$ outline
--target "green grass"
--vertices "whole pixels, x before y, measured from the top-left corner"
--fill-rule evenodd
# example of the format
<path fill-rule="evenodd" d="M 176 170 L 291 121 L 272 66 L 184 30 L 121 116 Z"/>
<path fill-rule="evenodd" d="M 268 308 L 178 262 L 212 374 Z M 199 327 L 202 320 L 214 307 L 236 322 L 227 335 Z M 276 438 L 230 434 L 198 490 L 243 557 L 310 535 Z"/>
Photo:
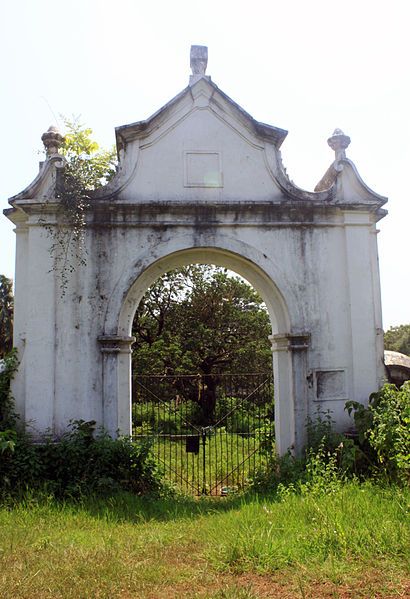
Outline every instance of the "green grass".
<path fill-rule="evenodd" d="M 59 503 L 47 498 L 11 502 L 0 508 L 0 597 L 5 599 L 40 598 L 163 598 L 181 597 L 225 599 L 254 599 L 260 597 L 347 597 L 362 598 L 404 596 L 410 591 L 409 582 L 409 491 L 366 484 L 347 483 L 334 493 L 320 496 L 287 496 L 283 500 L 254 496 L 196 500 L 188 498 L 154 500 L 135 497 L 125 493 L 104 499 L 85 498 L 77 503 Z"/>

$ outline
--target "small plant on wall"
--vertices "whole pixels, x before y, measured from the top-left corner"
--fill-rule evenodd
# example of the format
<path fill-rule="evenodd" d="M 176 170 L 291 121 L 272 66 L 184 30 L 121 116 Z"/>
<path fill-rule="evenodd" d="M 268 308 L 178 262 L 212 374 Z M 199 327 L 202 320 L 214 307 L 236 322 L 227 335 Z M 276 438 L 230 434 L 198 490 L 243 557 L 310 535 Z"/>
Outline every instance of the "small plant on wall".
<path fill-rule="evenodd" d="M 78 118 L 71 120 L 63 117 L 66 133 L 64 137 L 60 134 L 56 128 L 51 127 L 42 137 L 49 156 L 56 155 L 62 155 L 65 160 L 62 170 L 57 177 L 56 190 L 56 197 L 59 201 L 59 210 L 58 221 L 55 227 L 47 223 L 46 228 L 53 241 L 50 250 L 54 260 L 56 269 L 59 273 L 61 278 L 60 285 L 62 295 L 65 294 L 70 274 L 79 266 L 86 264 L 86 251 L 84 235 L 86 224 L 86 214 L 90 204 L 93 192 L 110 181 L 116 173 L 116 158 L 115 149 L 103 150 L 92 137 L 92 129 L 85 127 L 79 122 Z"/>

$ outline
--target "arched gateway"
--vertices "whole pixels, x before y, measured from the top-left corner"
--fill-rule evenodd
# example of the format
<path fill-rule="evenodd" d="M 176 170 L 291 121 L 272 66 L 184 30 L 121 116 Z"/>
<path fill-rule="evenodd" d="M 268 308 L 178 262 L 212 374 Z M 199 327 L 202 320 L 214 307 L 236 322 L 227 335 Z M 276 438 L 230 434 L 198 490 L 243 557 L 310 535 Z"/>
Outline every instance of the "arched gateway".
<path fill-rule="evenodd" d="M 154 280 L 169 269 L 194 262 L 220 264 L 241 274 L 259 291 L 267 305 L 272 325 L 277 449 L 281 454 L 291 447 L 299 451 L 304 443 L 306 417 L 314 415 L 318 407 L 331 410 L 340 430 L 350 425 L 343 408 L 347 398 L 365 403 L 383 380 L 383 345 L 376 233 L 376 222 L 387 213 L 381 208 L 387 200 L 368 189 L 344 153 L 350 139 L 337 129 L 328 141 L 337 156 L 314 192 L 301 191 L 288 178 L 281 162 L 280 147 L 288 132 L 256 121 L 218 88 L 205 73 L 207 50 L 193 45 L 191 52 L 192 75 L 188 87 L 147 120 L 116 128 L 119 168 L 114 180 L 96 192 L 86 214 L 86 265 L 76 265 L 63 296 L 49 232 L 62 217 L 55 189 L 65 160 L 57 153 L 62 138 L 52 127 L 43 137 L 48 154 L 37 178 L 26 190 L 12 198 L 6 216 L 16 224 L 17 247 L 15 293 L 15 341 L 21 361 L 13 391 L 22 417 L 35 431 L 60 433 L 71 419 L 95 420 L 111 433 L 130 433 L 130 419 L 132 320 L 140 298 Z"/>

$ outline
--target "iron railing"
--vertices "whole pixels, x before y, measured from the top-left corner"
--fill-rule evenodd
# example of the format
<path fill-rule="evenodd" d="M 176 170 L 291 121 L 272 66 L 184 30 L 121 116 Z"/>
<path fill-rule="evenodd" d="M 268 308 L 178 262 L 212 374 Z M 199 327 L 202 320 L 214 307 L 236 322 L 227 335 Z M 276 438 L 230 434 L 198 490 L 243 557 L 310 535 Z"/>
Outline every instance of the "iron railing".
<path fill-rule="evenodd" d="M 146 440 L 151 444 L 151 449 L 163 468 L 165 476 L 181 490 L 195 494 L 224 495 L 246 486 L 250 479 L 263 464 L 273 449 L 274 420 L 273 382 L 271 374 L 218 374 L 214 375 L 135 376 L 133 382 L 132 418 L 133 422 L 133 439 Z"/>

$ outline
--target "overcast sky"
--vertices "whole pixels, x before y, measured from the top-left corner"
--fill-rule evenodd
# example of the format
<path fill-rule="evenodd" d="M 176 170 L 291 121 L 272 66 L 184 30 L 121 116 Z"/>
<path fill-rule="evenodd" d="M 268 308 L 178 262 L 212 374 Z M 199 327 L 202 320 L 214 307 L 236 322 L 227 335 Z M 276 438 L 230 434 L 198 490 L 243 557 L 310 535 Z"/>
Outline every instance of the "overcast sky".
<path fill-rule="evenodd" d="M 405 0 L 343 0 L 299 0 L 207 1 L 72 0 L 63 3 L 49 0 L 2 0 L 0 11 L 1 111 L 0 208 L 7 208 L 7 198 L 21 191 L 35 177 L 41 157 L 41 134 L 52 124 L 61 125 L 60 114 L 78 116 L 93 129 L 96 140 L 104 147 L 114 144 L 114 127 L 147 118 L 187 85 L 189 76 L 189 52 L 191 43 L 209 46 L 208 73 L 218 86 L 258 120 L 289 130 L 289 134 L 282 147 L 283 160 L 289 175 L 297 185 L 312 190 L 334 157 L 326 141 L 336 126 L 352 137 L 348 153 L 368 186 L 389 198 L 389 215 L 380 222 L 379 246 L 384 327 L 410 322 L 410 275 L 409 258 L 410 194 L 406 178 L 410 163 L 410 62 L 409 3 Z M 0 273 L 14 276 L 14 235 L 10 222 L 0 217 Z"/>

